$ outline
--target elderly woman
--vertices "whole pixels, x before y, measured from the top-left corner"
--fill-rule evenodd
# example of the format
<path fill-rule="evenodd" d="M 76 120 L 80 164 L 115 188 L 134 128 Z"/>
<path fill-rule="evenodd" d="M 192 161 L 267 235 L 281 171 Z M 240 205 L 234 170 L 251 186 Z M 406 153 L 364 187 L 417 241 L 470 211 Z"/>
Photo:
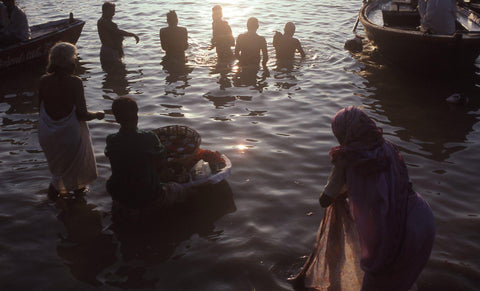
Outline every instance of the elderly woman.
<path fill-rule="evenodd" d="M 434 219 L 430 207 L 420 195 L 413 191 L 405 163 L 397 147 L 383 138 L 381 129 L 361 110 L 355 107 L 348 107 L 339 111 L 334 117 L 332 123 L 332 130 L 340 145 L 331 149 L 330 155 L 333 166 L 328 182 L 319 200 L 322 207 L 328 207 L 320 228 L 315 249 L 296 279 L 310 288 L 321 290 L 334 286 L 343 290 L 409 290 L 414 284 L 429 258 L 435 235 Z M 348 197 L 348 206 L 342 197 L 345 190 Z"/>
<path fill-rule="evenodd" d="M 104 116 L 103 112 L 92 113 L 87 111 L 82 81 L 79 77 L 73 75 L 76 65 L 77 51 L 75 46 L 69 43 L 62 42 L 56 44 L 51 48 L 47 68 L 47 74 L 41 77 L 39 88 L 39 105 L 40 109 L 39 132 L 39 142 L 44 152 L 52 175 L 49 193 L 63 194 L 72 191 L 76 193 L 82 192 L 89 183 L 96 179 L 97 175 L 96 164 L 89 130 L 86 122 L 96 118 L 101 120 Z"/>

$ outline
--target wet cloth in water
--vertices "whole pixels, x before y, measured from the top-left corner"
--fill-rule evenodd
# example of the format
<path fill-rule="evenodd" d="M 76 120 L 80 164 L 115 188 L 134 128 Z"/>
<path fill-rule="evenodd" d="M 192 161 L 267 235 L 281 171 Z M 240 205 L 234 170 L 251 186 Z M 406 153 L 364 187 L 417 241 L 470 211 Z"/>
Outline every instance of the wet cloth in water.
<path fill-rule="evenodd" d="M 39 133 L 39 141 L 46 157 L 51 175 L 52 173 L 51 183 L 56 190 L 63 193 L 80 189 L 86 186 L 97 178 L 97 170 L 92 143 L 87 122 L 77 120 L 75 105 L 69 115 L 59 120 L 55 120 L 50 117 L 46 111 L 42 102 L 40 108 Z"/>
<path fill-rule="evenodd" d="M 364 273 L 360 267 L 360 255 L 361 249 L 358 234 L 353 219 L 350 214 L 348 203 L 345 199 L 339 199 L 326 209 L 318 230 L 315 244 L 313 252 L 309 256 L 302 269 L 295 277 L 291 279 L 296 285 L 303 286 L 312 290 L 330 290 L 357 291 L 361 289 Z"/>

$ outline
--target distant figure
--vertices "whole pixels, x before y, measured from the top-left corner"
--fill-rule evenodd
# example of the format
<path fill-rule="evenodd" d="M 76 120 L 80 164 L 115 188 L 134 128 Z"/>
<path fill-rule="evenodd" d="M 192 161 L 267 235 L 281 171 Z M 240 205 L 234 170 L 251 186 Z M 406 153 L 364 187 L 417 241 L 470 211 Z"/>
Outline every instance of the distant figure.
<path fill-rule="evenodd" d="M 236 42 L 235 51 L 235 56 L 239 61 L 241 67 L 249 66 L 258 67 L 260 62 L 260 50 L 262 53 L 262 65 L 265 70 L 268 59 L 267 43 L 264 37 L 258 35 L 256 32 L 259 26 L 258 18 L 250 17 L 247 22 L 247 32 L 239 35 Z"/>
<path fill-rule="evenodd" d="M 121 126 L 118 132 L 107 136 L 105 154 L 110 160 L 112 175 L 108 180 L 106 186 L 108 193 L 112 196 L 115 211 L 127 213 L 131 210 L 160 209 L 185 200 L 183 186 L 173 182 L 166 184 L 161 183 L 157 172 L 157 168 L 164 165 L 165 159 L 165 149 L 156 134 L 150 131 L 145 131 L 137 129 L 138 119 L 138 106 L 134 99 L 127 97 L 120 97 L 112 102 L 112 110 L 116 120 Z"/>
<path fill-rule="evenodd" d="M 231 28 L 227 21 L 222 20 L 223 15 L 222 11 L 222 7 L 219 5 L 215 5 L 212 9 L 212 17 L 213 21 L 212 24 L 213 35 L 211 41 L 212 45 L 211 48 L 216 48 L 218 60 L 223 61 L 228 61 L 233 59 L 233 55 L 231 47 L 235 45 L 235 41 L 232 32 Z"/>
<path fill-rule="evenodd" d="M 166 52 L 165 58 L 172 60 L 185 61 L 185 51 L 188 47 L 188 36 L 187 29 L 183 27 L 178 27 L 178 20 L 176 12 L 173 9 L 166 14 L 168 27 L 161 28 L 159 33 L 162 49 Z"/>
<path fill-rule="evenodd" d="M 50 51 L 47 69 L 47 74 L 41 77 L 39 87 L 39 105 L 40 109 L 39 132 L 39 141 L 47 160 L 52 177 L 48 194 L 56 196 L 72 191 L 77 194 L 85 191 L 87 185 L 97 178 L 97 171 L 93 148 L 88 126 L 86 122 L 95 118 L 103 120 L 104 112 L 95 113 L 87 111 L 82 80 L 78 77 L 73 75 L 76 64 L 77 51 L 75 46 L 69 43 L 62 42 L 54 45 Z"/>
<path fill-rule="evenodd" d="M 406 164 L 397 146 L 384 138 L 382 131 L 369 116 L 357 107 L 347 107 L 336 113 L 331 123 L 332 131 L 340 144 L 330 149 L 330 156 L 333 167 L 327 183 L 319 199 L 320 205 L 327 208 L 319 230 L 314 250 L 296 279 L 303 283 L 305 288 L 313 288 L 320 285 L 327 290 L 341 290 L 329 284 L 336 284 L 341 281 L 342 287 L 350 285 L 349 290 L 389 290 L 406 291 L 411 289 L 429 259 L 435 236 L 435 225 L 432 210 L 426 201 L 412 189 Z"/>
<path fill-rule="evenodd" d="M 105 69 L 112 68 L 122 64 L 122 59 L 124 55 L 123 48 L 123 41 L 124 37 L 134 37 L 137 43 L 139 42 L 139 38 L 136 34 L 125 31 L 118 28 L 117 24 L 112 21 L 113 17 L 115 14 L 115 4 L 110 2 L 105 2 L 102 6 L 102 17 L 97 22 L 97 26 L 98 32 L 102 45 L 100 53 L 100 58 L 102 66 Z"/>
<path fill-rule="evenodd" d="M 456 0 L 418 0 L 418 9 L 420 16 L 421 27 L 421 31 L 428 33 L 435 34 L 451 35 L 455 33 L 456 29 L 455 23 L 456 19 Z"/>
<path fill-rule="evenodd" d="M 284 32 L 283 36 L 280 32 L 276 32 L 273 38 L 273 45 L 275 49 L 277 61 L 292 61 L 294 58 L 296 50 L 299 52 L 302 58 L 305 57 L 305 53 L 303 49 L 299 40 L 293 37 L 295 30 L 295 25 L 291 22 L 287 22 L 284 27 Z"/>
<path fill-rule="evenodd" d="M 15 0 L 2 0 L 5 5 L 0 5 L 0 45 L 6 45 L 30 39 L 31 36 L 30 27 L 29 28 L 27 17 L 23 10 L 18 7 Z"/>

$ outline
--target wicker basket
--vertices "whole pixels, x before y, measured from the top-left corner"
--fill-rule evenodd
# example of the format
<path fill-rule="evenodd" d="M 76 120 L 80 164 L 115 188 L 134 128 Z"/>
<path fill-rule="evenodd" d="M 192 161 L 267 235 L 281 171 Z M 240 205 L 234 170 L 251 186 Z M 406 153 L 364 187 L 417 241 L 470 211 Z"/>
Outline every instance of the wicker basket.
<path fill-rule="evenodd" d="M 166 147 L 167 151 L 167 161 L 170 163 L 179 163 L 184 164 L 191 160 L 196 154 L 201 143 L 201 138 L 198 132 L 191 128 L 186 126 L 178 125 L 171 125 L 152 130 L 159 138 L 162 144 Z"/>

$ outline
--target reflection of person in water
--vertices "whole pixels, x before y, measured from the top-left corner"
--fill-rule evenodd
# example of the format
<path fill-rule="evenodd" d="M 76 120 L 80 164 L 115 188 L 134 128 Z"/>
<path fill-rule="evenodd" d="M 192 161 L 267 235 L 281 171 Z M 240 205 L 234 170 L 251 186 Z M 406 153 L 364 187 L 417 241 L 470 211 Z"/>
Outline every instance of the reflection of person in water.
<path fill-rule="evenodd" d="M 103 231 L 102 220 L 103 214 L 99 211 L 95 209 L 95 205 L 86 203 L 85 199 L 77 197 L 76 199 L 58 199 L 56 202 L 56 207 L 61 210 L 57 217 L 65 225 L 66 235 L 61 235 L 57 248 L 58 255 L 63 259 L 65 263 L 70 269 L 71 274 L 78 280 L 85 282 L 94 286 L 98 286 L 103 285 L 97 277 L 104 270 L 115 262 L 116 245 L 114 244 L 113 235 L 107 232 Z"/>
<path fill-rule="evenodd" d="M 213 35 L 211 40 L 212 44 L 211 48 L 216 48 L 217 57 L 219 61 L 228 61 L 233 59 L 233 55 L 231 47 L 235 45 L 235 41 L 233 37 L 232 31 L 228 22 L 222 19 L 223 15 L 222 11 L 222 7 L 219 5 L 215 5 L 212 9 L 212 20 L 213 18 L 212 27 Z"/>
<path fill-rule="evenodd" d="M 299 52 L 302 58 L 305 57 L 305 53 L 298 39 L 293 37 L 295 30 L 295 25 L 291 22 L 285 23 L 284 32 L 283 36 L 280 32 L 276 32 L 273 38 L 273 45 L 275 49 L 277 61 L 292 61 L 294 58 L 296 50 Z"/>
<path fill-rule="evenodd" d="M 178 18 L 176 13 L 173 9 L 167 13 L 167 20 L 168 26 L 160 29 L 160 40 L 162 49 L 166 52 L 165 59 L 172 60 L 181 61 L 185 62 L 185 51 L 188 47 L 188 36 L 187 29 L 183 27 L 178 27 Z"/>
<path fill-rule="evenodd" d="M 247 20 L 247 32 L 239 35 L 237 41 L 235 48 L 235 56 L 239 61 L 239 65 L 242 67 L 254 67 L 258 69 L 260 61 L 260 50 L 262 53 L 262 65 L 265 70 L 268 59 L 267 43 L 264 37 L 258 35 L 256 32 L 259 27 L 259 23 L 257 18 L 252 17 Z"/>
<path fill-rule="evenodd" d="M 114 70 L 119 67 L 123 67 L 122 61 L 121 61 L 124 55 L 123 48 L 123 41 L 124 37 L 134 37 L 137 43 L 139 42 L 139 38 L 136 34 L 121 30 L 118 27 L 112 20 L 115 13 L 115 4 L 110 2 L 105 2 L 102 6 L 102 17 L 97 22 L 98 33 L 102 44 L 100 55 L 100 59 L 103 69 L 107 71 L 110 70 Z"/>

